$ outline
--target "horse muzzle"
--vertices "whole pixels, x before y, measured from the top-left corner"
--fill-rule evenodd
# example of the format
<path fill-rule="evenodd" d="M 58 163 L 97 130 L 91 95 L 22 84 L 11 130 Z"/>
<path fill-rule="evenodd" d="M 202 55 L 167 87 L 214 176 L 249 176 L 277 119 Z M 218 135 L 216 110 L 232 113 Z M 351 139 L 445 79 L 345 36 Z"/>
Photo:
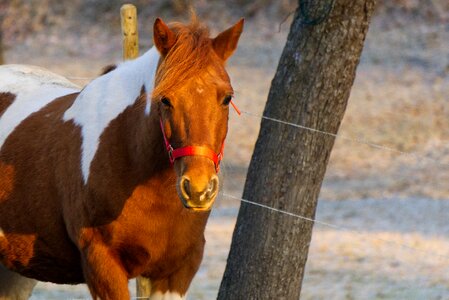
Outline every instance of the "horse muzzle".
<path fill-rule="evenodd" d="M 178 186 L 178 193 L 184 206 L 185 207 L 194 211 L 208 211 L 211 209 L 215 199 L 218 193 L 219 187 L 219 180 L 217 175 L 213 175 L 209 180 L 191 180 L 188 176 L 184 175 L 180 179 Z"/>

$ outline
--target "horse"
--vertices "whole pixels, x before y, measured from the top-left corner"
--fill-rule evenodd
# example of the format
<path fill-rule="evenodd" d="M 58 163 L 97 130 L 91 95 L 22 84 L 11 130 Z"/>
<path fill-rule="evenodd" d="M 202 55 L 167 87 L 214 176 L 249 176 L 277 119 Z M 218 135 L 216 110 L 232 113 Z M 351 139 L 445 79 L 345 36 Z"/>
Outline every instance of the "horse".
<path fill-rule="evenodd" d="M 129 299 L 128 280 L 141 275 L 151 280 L 151 299 L 184 299 L 189 286 L 201 262 L 205 243 L 204 232 L 209 214 L 220 188 L 218 173 L 228 127 L 229 108 L 233 95 L 230 79 L 225 69 L 226 61 L 234 52 L 243 29 L 244 19 L 212 38 L 207 27 L 194 16 L 188 24 L 175 22 L 167 24 L 157 17 L 153 27 L 154 46 L 137 59 L 125 62 L 93 80 L 81 90 L 65 78 L 36 67 L 13 65 L 0 66 L 0 280 L 0 299 L 27 299 L 37 280 L 65 284 L 86 283 L 93 299 Z"/>

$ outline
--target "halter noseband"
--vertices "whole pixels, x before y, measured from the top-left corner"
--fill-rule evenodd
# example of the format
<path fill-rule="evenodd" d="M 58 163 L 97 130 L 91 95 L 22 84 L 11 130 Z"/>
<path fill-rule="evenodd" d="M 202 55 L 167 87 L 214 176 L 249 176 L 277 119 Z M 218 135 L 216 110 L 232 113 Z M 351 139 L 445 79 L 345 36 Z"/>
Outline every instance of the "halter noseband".
<path fill-rule="evenodd" d="M 168 153 L 169 159 L 172 166 L 176 159 L 181 157 L 188 156 L 202 156 L 208 158 L 213 161 L 217 174 L 220 169 L 220 163 L 223 158 L 225 144 L 224 139 L 220 151 L 218 154 L 214 151 L 208 147 L 204 146 L 188 146 L 174 149 L 168 140 L 166 136 L 161 115 L 159 119 L 162 133 L 166 149 Z M 241 111 L 237 107 L 232 100 L 230 102 L 236 112 L 240 117 Z"/>
<path fill-rule="evenodd" d="M 220 168 L 220 163 L 223 157 L 224 145 L 224 140 L 220 151 L 217 155 L 213 150 L 208 147 L 204 146 L 188 146 L 174 149 L 168 140 L 166 136 L 162 120 L 160 116 L 160 125 L 164 141 L 171 165 L 173 165 L 176 159 L 181 157 L 188 156 L 202 156 L 208 158 L 213 161 L 217 174 Z"/>

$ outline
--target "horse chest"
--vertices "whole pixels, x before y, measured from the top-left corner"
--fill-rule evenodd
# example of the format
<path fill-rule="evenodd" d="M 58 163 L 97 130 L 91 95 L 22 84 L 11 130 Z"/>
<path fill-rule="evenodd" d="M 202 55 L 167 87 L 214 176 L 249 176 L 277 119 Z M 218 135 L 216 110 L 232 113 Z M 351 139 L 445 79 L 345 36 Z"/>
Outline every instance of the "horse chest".
<path fill-rule="evenodd" d="M 142 273 L 147 274 L 152 278 L 161 278 L 167 276 L 187 263 L 188 258 L 194 254 L 196 255 L 203 250 L 204 244 L 204 230 L 208 214 L 197 214 L 182 210 L 176 214 L 153 214 L 144 219 L 134 223 L 127 231 L 126 236 L 118 239 L 126 242 L 121 242 L 118 251 L 123 264 L 130 277 L 134 277 Z"/>

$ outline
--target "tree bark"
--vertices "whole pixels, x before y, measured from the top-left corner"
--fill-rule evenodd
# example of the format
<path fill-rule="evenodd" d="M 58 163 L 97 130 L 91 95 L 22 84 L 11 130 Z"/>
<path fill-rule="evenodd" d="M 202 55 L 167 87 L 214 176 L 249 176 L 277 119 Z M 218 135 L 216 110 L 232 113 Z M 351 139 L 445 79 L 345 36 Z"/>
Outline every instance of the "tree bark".
<path fill-rule="evenodd" d="M 314 1 L 314 8 L 307 12 L 297 9 L 270 91 L 263 115 L 331 133 L 337 133 L 344 114 L 370 20 L 375 6 L 375 0 L 336 0 L 329 16 L 321 24 L 315 25 L 311 16 L 325 10 L 330 1 Z M 246 203 L 242 203 L 240 209 L 225 273 L 217 299 L 299 299 L 312 232 L 313 223 Z M 243 198 L 309 218 L 314 218 L 319 193 L 335 137 L 278 123 L 268 120 L 263 120 L 249 169 L 244 191 Z"/>

